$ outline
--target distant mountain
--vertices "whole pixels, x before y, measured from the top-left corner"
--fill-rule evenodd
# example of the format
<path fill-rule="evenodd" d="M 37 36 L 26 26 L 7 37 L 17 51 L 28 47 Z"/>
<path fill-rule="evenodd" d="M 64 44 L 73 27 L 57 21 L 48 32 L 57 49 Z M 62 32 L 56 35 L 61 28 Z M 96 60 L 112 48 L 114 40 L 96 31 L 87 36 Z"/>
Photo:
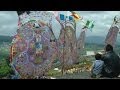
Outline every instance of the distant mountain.
<path fill-rule="evenodd" d="M 103 44 L 104 44 L 105 38 L 106 37 L 98 36 L 90 36 L 86 37 L 86 38 L 85 42 L 88 43 Z"/>
<path fill-rule="evenodd" d="M 120 45 L 120 37 L 118 35 L 117 39 L 116 44 Z"/>
<path fill-rule="evenodd" d="M 99 36 L 88 36 L 87 38 L 86 36 L 85 42 L 88 43 L 100 44 L 104 45 L 105 37 Z M 10 42 L 11 44 L 13 37 L 14 36 L 4 36 L 0 35 L 0 43 L 3 42 Z M 120 45 L 120 37 L 118 37 L 117 40 L 116 44 Z"/>
<path fill-rule="evenodd" d="M 10 36 L 4 36 L 0 35 L 0 42 L 12 42 L 12 38 L 14 37 Z"/>
<path fill-rule="evenodd" d="M 105 43 L 105 38 L 107 37 L 97 36 L 88 36 L 87 38 L 86 36 L 86 41 L 84 42 L 89 43 L 101 44 L 104 45 Z M 118 45 L 120 45 L 120 38 L 118 36 L 116 43 Z"/>

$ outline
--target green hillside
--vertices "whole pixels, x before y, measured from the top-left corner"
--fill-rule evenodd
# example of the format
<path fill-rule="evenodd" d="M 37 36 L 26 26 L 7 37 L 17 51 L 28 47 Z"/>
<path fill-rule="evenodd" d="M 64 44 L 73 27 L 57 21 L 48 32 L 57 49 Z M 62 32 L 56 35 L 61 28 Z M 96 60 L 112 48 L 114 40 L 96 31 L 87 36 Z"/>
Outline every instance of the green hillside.
<path fill-rule="evenodd" d="M 10 42 L 8 43 L 12 42 L 12 37 L 10 36 L 1 36 L 0 34 L 0 43 L 5 42 Z"/>
<path fill-rule="evenodd" d="M 10 47 L 9 43 L 10 44 L 12 40 L 12 37 L 8 36 L 0 36 L 0 78 L 2 78 L 6 77 L 6 78 L 10 76 L 12 72 L 12 69 L 9 64 L 9 45 Z"/>

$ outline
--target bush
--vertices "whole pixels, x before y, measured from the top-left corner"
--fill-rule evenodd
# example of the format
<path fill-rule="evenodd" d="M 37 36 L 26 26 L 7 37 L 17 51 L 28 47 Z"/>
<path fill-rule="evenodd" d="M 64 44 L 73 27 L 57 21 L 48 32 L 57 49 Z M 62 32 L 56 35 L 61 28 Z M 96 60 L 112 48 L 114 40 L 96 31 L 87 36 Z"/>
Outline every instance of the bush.
<path fill-rule="evenodd" d="M 5 59 L 1 59 L 3 60 L 0 60 L 0 78 L 5 77 L 6 77 L 10 76 L 13 72 L 12 68 L 9 66 Z"/>

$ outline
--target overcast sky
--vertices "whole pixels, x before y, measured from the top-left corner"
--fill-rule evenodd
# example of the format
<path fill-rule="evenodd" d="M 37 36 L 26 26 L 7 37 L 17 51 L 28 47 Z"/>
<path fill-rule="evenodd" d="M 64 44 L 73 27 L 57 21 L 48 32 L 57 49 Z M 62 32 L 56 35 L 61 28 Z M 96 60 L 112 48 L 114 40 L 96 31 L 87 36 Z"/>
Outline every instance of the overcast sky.
<path fill-rule="evenodd" d="M 113 19 L 115 15 L 119 15 L 120 13 L 120 11 L 77 11 L 82 17 L 83 15 L 83 17 L 85 21 L 89 19 L 92 20 L 96 21 L 95 22 L 95 28 L 94 26 L 92 33 L 91 31 L 87 31 L 87 36 L 92 36 L 90 35 L 94 36 L 92 35 L 97 36 L 106 36 L 107 33 L 113 21 Z M 9 36 L 7 35 L 12 36 L 16 34 L 16 33 L 18 18 L 16 11 L 0 11 L 0 35 L 5 35 Z M 82 25 L 80 21 L 78 24 L 77 22 L 77 36 L 79 36 L 81 28 L 82 28 Z M 58 28 L 61 27 L 57 24 L 59 23 L 56 23 L 52 26 L 54 26 L 54 28 Z M 57 32 L 58 31 L 54 32 L 57 33 Z"/>

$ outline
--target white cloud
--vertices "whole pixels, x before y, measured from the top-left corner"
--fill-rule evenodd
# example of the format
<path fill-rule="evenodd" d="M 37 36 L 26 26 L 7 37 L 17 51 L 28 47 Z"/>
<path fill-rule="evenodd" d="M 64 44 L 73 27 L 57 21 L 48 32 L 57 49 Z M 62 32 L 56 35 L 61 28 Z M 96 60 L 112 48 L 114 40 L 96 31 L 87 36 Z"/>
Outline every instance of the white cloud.
<path fill-rule="evenodd" d="M 6 35 L 13 36 L 16 32 L 17 27 L 17 23 L 18 19 L 17 14 L 15 11 L 0 11 L 0 35 Z"/>
<path fill-rule="evenodd" d="M 102 36 L 106 36 L 107 33 L 113 21 L 113 19 L 115 15 L 119 15 L 120 13 L 120 11 L 75 11 L 77 12 L 82 16 L 83 16 L 84 19 L 82 20 L 86 20 L 85 21 L 89 19 L 92 20 L 96 21 L 95 22 L 95 28 L 94 26 L 92 33 L 91 31 L 87 31 L 86 35 L 89 36 L 93 35 Z M 18 19 L 17 14 L 15 11 L 0 11 L 0 35 L 14 35 L 16 32 L 17 27 L 17 23 Z M 56 33 L 60 30 L 60 27 L 59 22 L 58 24 L 55 20 L 53 27 L 54 31 L 57 37 L 60 34 Z M 79 36 L 81 31 L 81 29 L 83 26 L 81 22 L 77 23 L 77 36 Z M 64 13 L 66 12 L 61 11 Z"/>
<path fill-rule="evenodd" d="M 113 19 L 115 16 L 120 14 L 120 11 L 81 11 L 77 12 L 82 16 L 83 16 L 84 20 L 90 20 L 88 19 L 96 21 L 95 22 L 95 27 L 93 28 L 93 32 L 87 32 L 87 36 L 93 35 L 102 36 L 106 36 L 107 33 L 113 21 Z"/>

